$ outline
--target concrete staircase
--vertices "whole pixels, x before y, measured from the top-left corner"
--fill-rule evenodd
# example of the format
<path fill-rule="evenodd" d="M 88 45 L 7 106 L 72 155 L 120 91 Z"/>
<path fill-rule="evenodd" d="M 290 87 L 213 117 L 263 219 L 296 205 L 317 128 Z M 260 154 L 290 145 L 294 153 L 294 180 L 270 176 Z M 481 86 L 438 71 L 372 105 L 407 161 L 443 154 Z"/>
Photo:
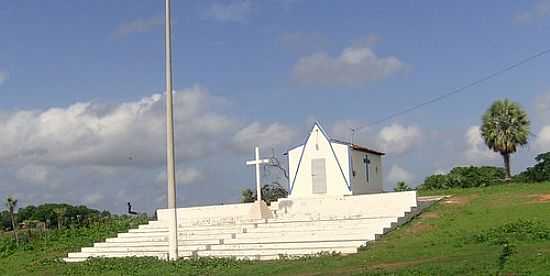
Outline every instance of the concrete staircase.
<path fill-rule="evenodd" d="M 419 213 L 424 208 L 430 205 L 433 200 L 419 201 L 417 206 L 405 206 L 398 212 L 393 210 L 391 215 L 384 216 L 379 214 L 372 216 L 368 214 L 326 219 L 316 214 L 312 216 L 288 216 L 280 215 L 274 219 L 238 221 L 210 223 L 198 223 L 190 221 L 184 221 L 178 227 L 178 252 L 180 258 L 201 257 L 223 257 L 252 260 L 270 260 L 288 257 L 296 257 L 314 255 L 324 252 L 346 254 L 356 253 L 359 247 L 363 246 L 411 219 Z M 69 253 L 66 262 L 79 262 L 91 257 L 111 257 L 150 256 L 167 260 L 168 242 L 167 222 L 161 221 L 152 221 L 135 229 L 131 229 L 126 233 L 120 233 L 116 238 L 109 238 L 104 242 L 95 243 L 92 247 L 81 248 L 81 252 Z"/>

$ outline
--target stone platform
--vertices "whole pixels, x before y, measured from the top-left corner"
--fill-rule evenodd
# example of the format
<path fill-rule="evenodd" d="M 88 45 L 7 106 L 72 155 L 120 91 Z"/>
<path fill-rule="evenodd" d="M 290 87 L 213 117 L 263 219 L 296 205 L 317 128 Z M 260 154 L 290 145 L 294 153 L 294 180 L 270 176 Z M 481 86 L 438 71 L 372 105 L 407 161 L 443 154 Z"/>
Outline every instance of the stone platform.
<path fill-rule="evenodd" d="M 184 208 L 178 208 L 178 250 L 180 258 L 203 257 L 222 257 L 255 260 L 269 260 L 314 255 L 325 252 L 345 254 L 356 253 L 359 248 L 409 220 L 437 199 L 431 198 L 417 200 L 415 192 L 399 192 L 368 195 L 298 199 L 282 199 L 271 204 L 272 218 L 266 219 L 251 219 L 249 215 L 252 204 L 237 204 Z M 64 260 L 68 262 L 84 261 L 90 257 L 111 257 L 150 256 L 167 259 L 168 245 L 167 210 L 159 210 L 157 220 L 130 230 L 106 241 L 96 243 L 91 247 L 82 248 L 81 252 L 71 253 Z"/>

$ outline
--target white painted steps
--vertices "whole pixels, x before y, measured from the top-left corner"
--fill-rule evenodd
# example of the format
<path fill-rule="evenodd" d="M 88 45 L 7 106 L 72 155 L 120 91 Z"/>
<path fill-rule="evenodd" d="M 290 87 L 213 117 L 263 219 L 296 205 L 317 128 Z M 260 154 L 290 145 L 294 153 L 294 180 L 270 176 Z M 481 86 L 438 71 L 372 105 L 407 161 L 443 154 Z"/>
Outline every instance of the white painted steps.
<path fill-rule="evenodd" d="M 241 258 L 247 258 L 245 256 L 250 256 L 250 259 L 262 259 L 261 256 L 268 257 L 274 257 L 293 256 L 300 256 L 315 255 L 324 252 L 334 253 L 347 254 L 357 253 L 357 247 L 331 247 L 329 248 L 313 248 L 283 249 L 273 249 L 237 250 L 221 250 L 199 251 L 197 252 L 197 256 L 202 257 L 228 257 L 241 256 Z"/>
<path fill-rule="evenodd" d="M 243 219 L 248 209 L 235 205 L 228 206 L 231 210 L 241 212 L 233 218 L 217 214 L 224 207 L 216 206 L 182 208 L 183 216 L 188 219 L 180 222 L 178 226 L 178 241 L 179 257 L 185 258 L 194 257 L 217 257 L 256 260 L 268 260 L 316 255 L 323 252 L 349 254 L 356 253 L 358 248 L 388 232 L 416 216 L 421 210 L 429 205 L 432 199 L 424 201 L 419 199 L 418 204 L 412 204 L 411 196 L 416 200 L 416 194 L 409 192 L 356 197 L 326 200 L 324 208 L 316 213 L 307 213 L 297 207 L 314 205 L 310 202 L 297 201 L 293 207 L 296 212 L 282 212 L 280 207 L 277 217 L 272 219 L 253 220 Z M 159 212 L 159 221 L 152 221 L 102 242 L 94 243 L 92 247 L 82 248 L 81 252 L 71 253 L 64 260 L 68 262 L 84 261 L 90 257 L 112 257 L 149 256 L 167 260 L 168 240 L 167 222 L 163 220 L 164 212 Z M 388 206 L 386 211 L 368 200 L 384 202 L 388 197 L 395 206 Z M 217 217 L 205 220 L 199 216 L 201 208 Z M 342 207 L 343 215 L 337 216 L 335 210 L 326 208 L 337 208 L 340 203 Z M 396 199 L 401 195 L 408 198 L 400 201 Z M 187 208 L 192 211 L 190 216 L 186 217 Z"/>

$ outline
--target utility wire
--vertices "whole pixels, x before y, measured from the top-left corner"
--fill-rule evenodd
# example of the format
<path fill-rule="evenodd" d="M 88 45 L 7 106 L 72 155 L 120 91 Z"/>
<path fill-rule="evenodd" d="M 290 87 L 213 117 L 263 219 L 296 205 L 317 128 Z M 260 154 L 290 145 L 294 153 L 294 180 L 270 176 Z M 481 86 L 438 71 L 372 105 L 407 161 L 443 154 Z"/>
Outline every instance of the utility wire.
<path fill-rule="evenodd" d="M 550 48 L 527 57 L 513 64 L 507 66 L 490 74 L 478 79 L 458 88 L 452 90 L 446 93 L 421 103 L 397 112 L 393 113 L 374 122 L 368 125 L 369 126 L 377 125 L 402 115 L 416 110 L 428 105 L 442 100 L 453 95 L 460 93 L 470 88 L 474 87 L 494 78 L 506 72 L 510 71 L 527 63 L 537 58 L 550 53 Z M 366 128 L 368 126 L 363 126 L 356 128 L 352 128 L 352 133 L 356 134 L 358 132 Z"/>

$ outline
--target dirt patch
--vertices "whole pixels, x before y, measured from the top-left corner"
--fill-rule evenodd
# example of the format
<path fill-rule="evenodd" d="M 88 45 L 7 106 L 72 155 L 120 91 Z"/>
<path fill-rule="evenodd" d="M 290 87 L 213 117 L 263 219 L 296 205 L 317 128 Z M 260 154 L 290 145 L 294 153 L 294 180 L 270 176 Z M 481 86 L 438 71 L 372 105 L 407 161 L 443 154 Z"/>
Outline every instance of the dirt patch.
<path fill-rule="evenodd" d="M 441 202 L 444 204 L 455 205 L 462 206 L 468 204 L 474 198 L 471 196 L 454 196 L 447 198 Z"/>
<path fill-rule="evenodd" d="M 396 269 L 405 267 L 409 267 L 420 264 L 428 262 L 434 262 L 443 259 L 447 258 L 445 257 L 434 257 L 432 258 L 420 259 L 409 261 L 390 262 L 386 263 L 377 264 L 370 267 L 368 268 L 381 269 Z"/>
<path fill-rule="evenodd" d="M 434 225 L 419 222 L 409 226 L 406 230 L 407 233 L 415 235 L 420 234 L 427 232 L 428 232 L 434 229 Z"/>
<path fill-rule="evenodd" d="M 440 215 L 436 212 L 423 212 L 425 213 L 421 213 L 419 217 L 421 219 L 436 219 L 440 217 Z"/>
<path fill-rule="evenodd" d="M 540 203 L 546 202 L 550 202 L 550 194 L 537 194 L 535 195 L 531 195 L 529 196 L 533 198 L 533 202 Z"/>

